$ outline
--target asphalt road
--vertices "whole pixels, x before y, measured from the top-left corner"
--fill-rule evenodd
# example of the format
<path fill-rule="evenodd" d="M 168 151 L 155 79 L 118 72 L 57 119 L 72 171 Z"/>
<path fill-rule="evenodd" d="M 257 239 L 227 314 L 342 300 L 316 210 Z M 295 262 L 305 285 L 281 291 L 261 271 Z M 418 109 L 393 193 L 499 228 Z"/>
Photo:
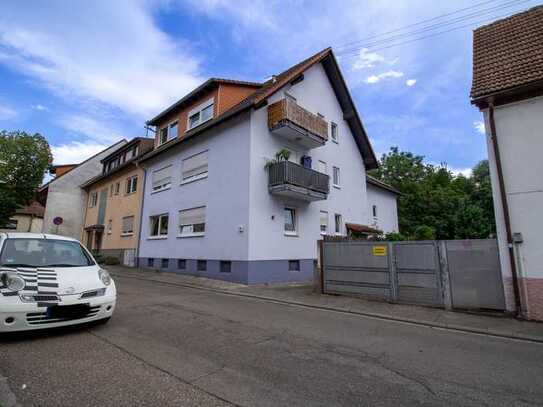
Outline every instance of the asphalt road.
<path fill-rule="evenodd" d="M 118 277 L 119 303 L 115 316 L 108 325 L 79 328 L 44 334 L 3 339 L 0 343 L 0 376 L 4 376 L 22 406 L 228 406 L 435 406 L 510 406 L 543 405 L 543 345 L 440 330 L 340 313 L 279 304 L 255 299 L 122 277 Z"/>

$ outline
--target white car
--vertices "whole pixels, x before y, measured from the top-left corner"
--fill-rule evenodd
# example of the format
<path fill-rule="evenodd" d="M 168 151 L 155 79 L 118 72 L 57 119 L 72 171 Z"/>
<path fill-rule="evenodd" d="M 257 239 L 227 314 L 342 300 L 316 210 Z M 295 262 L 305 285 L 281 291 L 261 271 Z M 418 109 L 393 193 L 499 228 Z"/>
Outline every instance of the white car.
<path fill-rule="evenodd" d="M 78 240 L 56 235 L 29 233 L 0 233 L 0 332 L 11 332 L 58 327 L 96 321 L 106 322 L 113 314 L 116 303 L 116 287 L 108 272 L 100 267 L 85 247 Z"/>

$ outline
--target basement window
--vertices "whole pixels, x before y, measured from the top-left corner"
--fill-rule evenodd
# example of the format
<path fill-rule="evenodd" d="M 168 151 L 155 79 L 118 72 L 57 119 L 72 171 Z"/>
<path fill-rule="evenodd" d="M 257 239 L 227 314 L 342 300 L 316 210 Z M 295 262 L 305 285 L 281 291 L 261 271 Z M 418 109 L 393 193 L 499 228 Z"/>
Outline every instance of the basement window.
<path fill-rule="evenodd" d="M 197 263 L 197 271 L 206 271 L 207 269 L 207 261 L 205 260 L 198 260 Z"/>
<path fill-rule="evenodd" d="M 223 273 L 231 273 L 231 261 L 221 261 L 220 264 L 220 272 Z"/>
<path fill-rule="evenodd" d="M 186 268 L 186 260 L 184 259 L 178 259 L 177 264 L 177 268 L 181 270 L 185 270 Z"/>
<path fill-rule="evenodd" d="M 154 259 L 152 258 L 148 258 L 147 261 L 147 266 L 150 267 L 154 267 Z"/>
<path fill-rule="evenodd" d="M 169 265 L 169 259 L 165 258 L 164 257 L 161 261 L 161 267 L 165 269 L 167 269 Z"/>
<path fill-rule="evenodd" d="M 298 260 L 289 260 L 289 271 L 293 271 L 298 272 L 300 271 L 300 261 Z"/>

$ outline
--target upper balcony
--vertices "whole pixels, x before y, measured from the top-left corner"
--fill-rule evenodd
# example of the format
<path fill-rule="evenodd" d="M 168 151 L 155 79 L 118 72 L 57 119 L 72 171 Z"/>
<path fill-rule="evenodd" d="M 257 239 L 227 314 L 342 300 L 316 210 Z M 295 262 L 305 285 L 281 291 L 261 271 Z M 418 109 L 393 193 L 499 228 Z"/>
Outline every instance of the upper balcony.
<path fill-rule="evenodd" d="M 268 184 L 269 192 L 273 194 L 306 201 L 326 200 L 329 192 L 329 176 L 311 169 L 302 166 L 289 161 L 281 161 L 271 165 L 268 170 L 269 179 Z"/>
<path fill-rule="evenodd" d="M 268 127 L 271 132 L 279 135 L 295 143 L 303 146 L 309 149 L 322 146 L 328 141 L 328 123 L 321 117 L 310 112 L 299 106 L 293 98 L 287 97 L 272 104 L 268 107 Z"/>

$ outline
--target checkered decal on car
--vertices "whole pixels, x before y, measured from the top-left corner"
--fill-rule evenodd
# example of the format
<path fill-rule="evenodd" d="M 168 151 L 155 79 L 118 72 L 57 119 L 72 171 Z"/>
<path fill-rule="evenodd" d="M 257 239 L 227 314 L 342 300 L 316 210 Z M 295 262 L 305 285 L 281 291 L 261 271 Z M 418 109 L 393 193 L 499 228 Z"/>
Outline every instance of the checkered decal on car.
<path fill-rule="evenodd" d="M 16 270 L 16 273 L 20 275 L 25 281 L 25 285 L 24 289 L 18 292 L 9 291 L 0 281 L 0 293 L 4 296 L 33 295 L 36 299 L 38 307 L 45 307 L 59 303 L 58 290 L 58 283 L 56 270 L 50 269 L 33 269 L 21 268 Z"/>

